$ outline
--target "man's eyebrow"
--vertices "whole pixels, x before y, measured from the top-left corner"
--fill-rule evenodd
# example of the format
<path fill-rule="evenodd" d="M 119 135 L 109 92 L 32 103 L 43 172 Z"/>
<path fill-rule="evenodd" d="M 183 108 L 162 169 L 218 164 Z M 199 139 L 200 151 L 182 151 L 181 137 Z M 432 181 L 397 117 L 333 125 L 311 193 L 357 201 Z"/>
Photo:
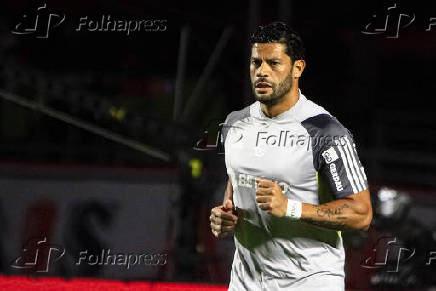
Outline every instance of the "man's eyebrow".
<path fill-rule="evenodd" d="M 277 57 L 275 58 L 271 58 L 265 60 L 267 61 L 281 61 L 282 59 Z M 257 60 L 255 61 L 261 60 L 261 58 L 253 57 L 250 58 L 253 60 Z"/>

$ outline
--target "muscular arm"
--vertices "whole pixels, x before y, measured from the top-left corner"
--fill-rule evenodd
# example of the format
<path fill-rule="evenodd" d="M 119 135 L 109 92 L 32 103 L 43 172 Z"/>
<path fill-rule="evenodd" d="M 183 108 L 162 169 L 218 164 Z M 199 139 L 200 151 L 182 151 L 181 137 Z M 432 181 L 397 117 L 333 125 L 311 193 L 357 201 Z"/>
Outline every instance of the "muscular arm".
<path fill-rule="evenodd" d="M 373 215 L 369 190 L 365 190 L 355 194 L 320 205 L 315 205 L 303 202 L 301 220 L 311 224 L 337 230 L 363 230 L 367 231 L 370 225 Z"/>
<path fill-rule="evenodd" d="M 321 205 L 315 205 L 307 203 L 302 203 L 301 214 L 300 220 L 316 225 L 336 230 L 368 230 L 370 224 L 372 219 L 372 209 L 369 190 L 365 190 Z M 284 217 L 287 213 L 288 204 L 294 202 L 288 199 L 282 192 L 281 188 L 278 184 L 266 179 L 255 179 L 259 186 L 256 191 L 256 198 L 259 208 L 273 215 L 280 217 Z"/>

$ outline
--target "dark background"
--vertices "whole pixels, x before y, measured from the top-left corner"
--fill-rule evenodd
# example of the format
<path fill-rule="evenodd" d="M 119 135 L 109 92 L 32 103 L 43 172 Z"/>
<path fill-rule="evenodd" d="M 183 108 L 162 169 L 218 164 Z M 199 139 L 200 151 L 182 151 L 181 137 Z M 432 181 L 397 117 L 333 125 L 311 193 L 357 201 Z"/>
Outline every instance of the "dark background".
<path fill-rule="evenodd" d="M 216 247 L 207 232 L 207 218 L 210 206 L 219 203 L 224 186 L 225 172 L 223 156 L 211 151 L 196 151 L 191 148 L 207 128 L 209 145 L 214 143 L 219 122 L 223 121 L 227 114 L 253 102 L 248 76 L 249 34 L 257 25 L 279 20 L 285 21 L 300 33 L 305 42 L 307 66 L 300 83 L 301 90 L 308 98 L 323 106 L 341 121 L 353 134 L 374 195 L 377 189 L 385 185 L 411 193 L 420 193 L 432 201 L 436 178 L 434 99 L 435 86 L 436 25 L 429 32 L 430 17 L 436 17 L 435 1 L 357 1 L 349 2 L 315 1 L 205 1 L 201 2 L 139 1 L 25 1 L 17 0 L 0 3 L 0 88 L 2 92 L 44 107 L 62 112 L 60 121 L 41 112 L 41 107 L 30 109 L 2 97 L 0 104 L 0 166 L 3 179 L 10 179 L 19 190 L 20 179 L 96 179 L 126 183 L 152 181 L 157 174 L 163 182 L 176 185 L 178 198 L 167 206 L 174 210 L 173 219 L 182 221 L 180 228 L 192 230 L 185 233 L 175 230 L 173 247 L 190 258 L 198 255 L 198 242 Z M 119 20 L 144 19 L 165 20 L 165 30 L 154 32 L 96 32 L 76 31 L 80 17 L 99 20 L 103 14 Z M 47 3 L 46 13 L 65 14 L 65 22 L 49 31 L 49 38 L 36 38 L 41 31 L 26 35 L 18 35 L 11 32 L 24 14 L 31 16 L 42 3 Z M 163 153 L 169 159 L 160 159 L 65 122 L 71 116 L 80 120 L 85 127 L 96 126 L 128 140 L 137 141 Z M 205 271 L 193 274 L 190 270 L 198 261 L 190 262 L 176 263 L 170 275 L 155 277 L 166 280 L 208 281 L 226 283 L 229 277 L 213 277 Z M 185 65 L 179 88 L 176 82 L 182 31 L 187 31 Z M 370 21 L 381 28 L 389 7 L 394 4 L 397 8 L 390 11 L 389 25 L 386 32 L 370 35 L 361 32 Z M 401 27 L 409 19 L 403 18 L 396 39 L 396 20 L 401 13 L 416 16 L 414 21 L 409 27 Z M 7 208 L 11 195 L 2 190 L 2 207 Z M 181 96 L 180 110 L 175 109 L 175 95 Z M 216 257 L 205 258 L 214 266 Z M 5 235 L 3 245 L 9 240 Z"/>

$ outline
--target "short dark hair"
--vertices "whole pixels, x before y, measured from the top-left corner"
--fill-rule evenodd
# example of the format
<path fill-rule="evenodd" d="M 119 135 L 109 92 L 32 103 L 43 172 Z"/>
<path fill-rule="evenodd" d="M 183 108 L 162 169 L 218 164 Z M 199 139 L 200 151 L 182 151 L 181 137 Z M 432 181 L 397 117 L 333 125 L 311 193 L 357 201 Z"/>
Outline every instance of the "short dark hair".
<path fill-rule="evenodd" d="M 305 50 L 303 42 L 299 34 L 289 27 L 286 23 L 282 22 L 274 22 L 264 26 L 258 26 L 254 33 L 250 37 L 250 47 L 252 47 L 254 43 L 282 43 L 286 45 L 286 53 L 291 59 L 292 64 L 296 60 L 305 60 Z"/>

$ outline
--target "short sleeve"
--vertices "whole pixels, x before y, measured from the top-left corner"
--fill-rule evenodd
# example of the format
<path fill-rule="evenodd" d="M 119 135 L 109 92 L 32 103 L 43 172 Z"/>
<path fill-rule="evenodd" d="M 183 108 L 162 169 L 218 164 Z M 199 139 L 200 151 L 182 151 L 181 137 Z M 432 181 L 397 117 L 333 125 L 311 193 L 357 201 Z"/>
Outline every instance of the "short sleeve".
<path fill-rule="evenodd" d="M 329 185 L 331 190 L 336 198 L 342 198 L 368 189 L 368 183 L 364 168 L 360 161 L 354 141 L 351 134 L 346 129 L 343 135 L 333 136 L 330 141 L 326 143 L 318 153 L 319 169 L 319 174 L 323 175 Z"/>
<path fill-rule="evenodd" d="M 313 165 L 318 174 L 318 183 L 320 187 L 326 186 L 335 199 L 342 198 L 368 189 L 368 183 L 364 168 L 359 158 L 355 143 L 352 134 L 335 118 L 328 114 L 320 114 L 309 118 L 301 123 L 306 129 L 311 137 L 313 157 Z"/>

